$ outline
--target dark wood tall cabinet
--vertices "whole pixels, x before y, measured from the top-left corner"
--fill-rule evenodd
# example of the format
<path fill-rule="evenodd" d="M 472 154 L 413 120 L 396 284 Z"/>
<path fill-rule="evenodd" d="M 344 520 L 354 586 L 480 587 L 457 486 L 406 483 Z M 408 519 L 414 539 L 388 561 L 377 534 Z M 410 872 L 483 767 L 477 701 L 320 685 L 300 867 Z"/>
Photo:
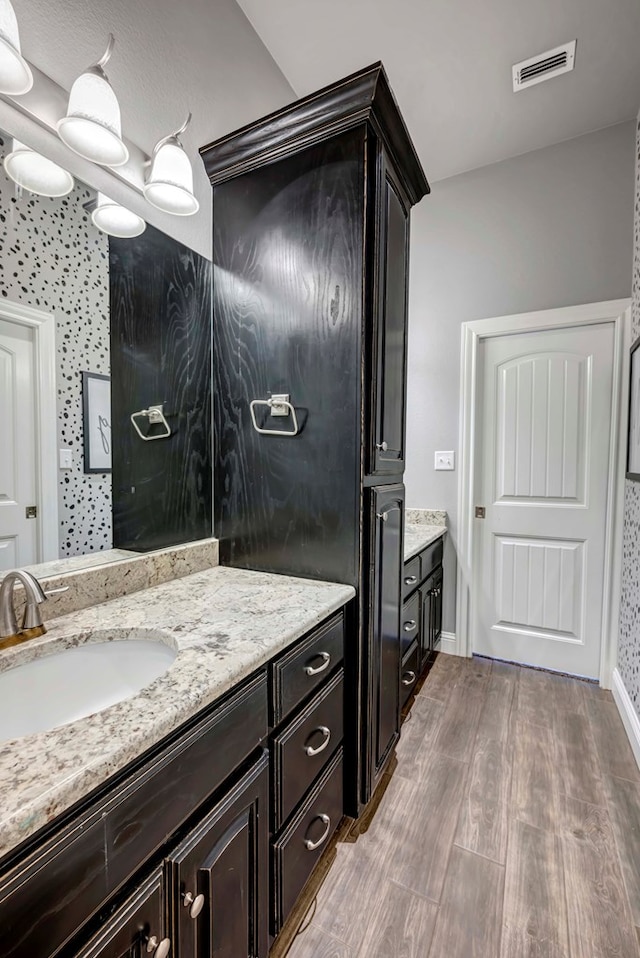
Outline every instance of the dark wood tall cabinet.
<path fill-rule="evenodd" d="M 348 813 L 355 814 L 369 800 L 398 738 L 401 645 L 399 631 L 404 496 L 405 390 L 409 211 L 430 189 L 380 63 L 379 63 L 201 149 L 201 155 L 213 187 L 214 525 L 225 565 L 352 583 L 359 594 L 345 649 L 345 793 Z"/>

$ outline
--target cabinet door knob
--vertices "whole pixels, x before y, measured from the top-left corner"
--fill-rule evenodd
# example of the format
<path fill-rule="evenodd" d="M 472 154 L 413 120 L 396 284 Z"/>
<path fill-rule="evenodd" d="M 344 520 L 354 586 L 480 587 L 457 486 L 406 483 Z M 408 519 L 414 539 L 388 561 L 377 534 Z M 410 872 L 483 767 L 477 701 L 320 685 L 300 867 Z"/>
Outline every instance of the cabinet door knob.
<path fill-rule="evenodd" d="M 171 942 L 169 938 L 165 938 L 159 941 L 155 935 L 148 938 L 146 949 L 147 953 L 154 955 L 154 958 L 166 958 L 170 951 L 171 946 Z"/>
<path fill-rule="evenodd" d="M 201 912 L 205 902 L 204 894 L 199 894 L 194 898 L 191 892 L 186 892 L 183 896 L 183 904 L 185 907 L 189 907 L 189 914 L 192 919 L 196 919 Z"/>
<path fill-rule="evenodd" d="M 386 441 L 382 441 L 381 443 L 376 443 L 376 447 L 379 451 L 386 452 L 388 449 L 388 445 Z"/>
<path fill-rule="evenodd" d="M 305 746 L 305 752 L 307 756 L 312 757 L 320 753 L 326 749 L 329 743 L 331 736 L 331 732 L 329 728 L 325 726 L 319 726 L 311 733 L 312 735 L 316 732 L 320 732 L 324 737 L 323 741 L 316 749 L 309 745 Z"/>
<path fill-rule="evenodd" d="M 410 575 L 412 576 L 405 577 L 404 580 L 405 585 L 410 585 L 415 584 L 418 580 L 417 576 L 415 575 Z"/>
<path fill-rule="evenodd" d="M 322 652 L 317 655 L 323 660 L 321 665 L 317 667 L 314 667 L 310 665 L 305 666 L 304 671 L 309 676 L 313 676 L 326 670 L 330 664 L 331 656 L 328 652 Z"/>
<path fill-rule="evenodd" d="M 381 513 L 376 513 L 377 518 L 378 518 L 382 521 L 386 522 L 388 519 L 388 512 L 385 512 Z"/>
<path fill-rule="evenodd" d="M 404 624 L 403 628 L 405 632 L 410 632 L 414 630 L 416 626 L 416 620 L 407 620 Z"/>
<path fill-rule="evenodd" d="M 402 684 L 405 686 L 410 686 L 415 682 L 416 676 L 415 672 L 409 669 L 404 675 L 402 679 Z"/>
<path fill-rule="evenodd" d="M 306 838 L 304 843 L 307 850 L 312 851 L 317 849 L 324 843 L 328 836 L 330 831 L 331 823 L 330 817 L 323 813 L 315 817 L 320 820 L 326 825 L 324 832 L 318 841 L 314 842 Z"/>

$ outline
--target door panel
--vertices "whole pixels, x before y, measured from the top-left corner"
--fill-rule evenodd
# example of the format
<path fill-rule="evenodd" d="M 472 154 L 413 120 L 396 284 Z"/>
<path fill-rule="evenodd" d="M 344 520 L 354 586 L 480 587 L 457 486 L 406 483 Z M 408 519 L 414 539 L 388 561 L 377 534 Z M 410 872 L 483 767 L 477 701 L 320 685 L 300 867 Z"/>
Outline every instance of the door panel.
<path fill-rule="evenodd" d="M 212 810 L 176 850 L 167 862 L 176 958 L 266 958 L 268 946 L 268 758 L 265 753 L 252 767 L 238 784 Z M 203 895 L 202 905 L 195 901 Z"/>
<path fill-rule="evenodd" d="M 109 919 L 104 925 L 79 952 L 74 953 L 74 958 L 139 958 L 150 953 L 148 947 L 153 949 L 154 939 L 165 953 L 169 946 L 168 954 L 172 954 L 171 943 L 165 936 L 165 926 L 163 896 L 163 877 L 161 872 L 156 872 L 139 887 Z"/>
<path fill-rule="evenodd" d="M 26 506 L 36 505 L 36 456 L 34 347 L 32 331 L 26 327 L 0 319 L 0 449 L 2 453 L 0 457 L 0 571 L 39 562 L 37 519 L 26 519 Z"/>
<path fill-rule="evenodd" d="M 612 397 L 614 334 L 613 324 L 601 324 L 497 337 L 484 341 L 480 348 L 479 404 L 482 411 L 476 449 L 481 470 L 477 501 L 486 507 L 486 519 L 476 519 L 480 577 L 472 648 L 481 654 L 592 677 L 598 677 L 602 629 L 604 566 Z"/>
<path fill-rule="evenodd" d="M 497 369 L 498 383 L 496 417 L 498 424 L 496 487 L 495 500 L 557 500 L 584 503 L 586 480 L 587 413 L 592 403 L 592 364 L 589 357 L 543 353 L 535 356 L 524 356 L 503 364 Z"/>
<path fill-rule="evenodd" d="M 406 384 L 405 380 L 409 219 L 387 166 L 383 160 L 383 197 L 382 208 L 380 287 L 381 307 L 378 314 L 377 349 L 378 353 L 377 374 L 374 381 L 376 420 L 371 435 L 374 446 L 370 460 L 375 475 L 402 473 L 404 466 Z"/>
<path fill-rule="evenodd" d="M 371 598 L 370 647 L 371 651 L 369 704 L 372 713 L 370 753 L 370 792 L 372 792 L 399 735 L 399 699 L 401 656 L 400 623 L 401 615 L 401 581 L 404 564 L 403 549 L 404 489 L 401 484 L 383 487 L 374 487 L 371 491 L 371 524 L 373 543 L 371 567 Z"/>

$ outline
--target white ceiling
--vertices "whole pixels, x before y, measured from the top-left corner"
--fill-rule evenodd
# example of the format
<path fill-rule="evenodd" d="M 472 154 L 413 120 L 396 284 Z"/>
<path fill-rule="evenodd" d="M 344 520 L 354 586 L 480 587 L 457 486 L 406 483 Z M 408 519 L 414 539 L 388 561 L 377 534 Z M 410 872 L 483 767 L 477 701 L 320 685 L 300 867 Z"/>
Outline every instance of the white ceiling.
<path fill-rule="evenodd" d="M 393 0 L 237 0 L 298 96 L 305 95 L 377 60 L 382 60 L 427 174 L 433 181 L 539 148 L 635 117 L 640 106 L 640 0 Z M 511 92 L 511 64 L 573 39 L 578 39 L 575 71 L 515 94 Z"/>

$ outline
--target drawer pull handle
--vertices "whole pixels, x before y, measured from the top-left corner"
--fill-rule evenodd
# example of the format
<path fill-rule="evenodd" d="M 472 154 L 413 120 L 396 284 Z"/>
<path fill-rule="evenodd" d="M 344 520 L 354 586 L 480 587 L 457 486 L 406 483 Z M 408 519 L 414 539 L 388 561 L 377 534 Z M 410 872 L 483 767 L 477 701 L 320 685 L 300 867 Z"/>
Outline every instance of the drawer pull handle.
<path fill-rule="evenodd" d="M 310 676 L 316 675 L 326 670 L 329 666 L 331 658 L 330 654 L 326 652 L 322 652 L 317 655 L 323 660 L 321 665 L 317 667 L 314 667 L 310 665 L 305 666 L 304 670 L 307 675 Z"/>
<path fill-rule="evenodd" d="M 414 671 L 408 670 L 404 675 L 402 679 L 402 684 L 405 686 L 409 686 L 413 684 L 416 679 L 416 675 Z"/>
<path fill-rule="evenodd" d="M 417 583 L 418 579 L 416 575 L 410 575 L 412 576 L 405 577 L 404 581 L 405 585 L 411 585 Z"/>
<path fill-rule="evenodd" d="M 325 814 L 321 814 L 316 817 L 326 825 L 324 833 L 318 841 L 314 842 L 306 838 L 304 843 L 307 850 L 313 851 L 320 847 L 326 840 L 329 834 L 331 826 L 331 821 L 329 816 Z"/>
<path fill-rule="evenodd" d="M 320 732 L 324 737 L 323 741 L 316 749 L 309 745 L 304 748 L 307 756 L 312 757 L 320 753 L 326 749 L 329 743 L 331 736 L 331 732 L 329 728 L 325 726 L 319 726 L 311 733 L 312 735 L 316 732 Z"/>
<path fill-rule="evenodd" d="M 416 620 L 408 620 L 408 621 L 404 623 L 404 627 L 403 627 L 405 632 L 409 632 L 413 631 L 416 627 Z"/>
<path fill-rule="evenodd" d="M 203 894 L 199 894 L 194 898 L 191 892 L 188 892 L 183 895 L 183 904 L 185 907 L 189 907 L 189 914 L 192 919 L 196 919 L 202 911 L 205 902 L 205 898 Z"/>
<path fill-rule="evenodd" d="M 153 935 L 147 939 L 147 943 L 146 950 L 148 954 L 154 954 L 155 958 L 166 958 L 170 951 L 171 946 L 171 942 L 169 938 L 165 938 L 158 942 L 157 936 Z"/>

